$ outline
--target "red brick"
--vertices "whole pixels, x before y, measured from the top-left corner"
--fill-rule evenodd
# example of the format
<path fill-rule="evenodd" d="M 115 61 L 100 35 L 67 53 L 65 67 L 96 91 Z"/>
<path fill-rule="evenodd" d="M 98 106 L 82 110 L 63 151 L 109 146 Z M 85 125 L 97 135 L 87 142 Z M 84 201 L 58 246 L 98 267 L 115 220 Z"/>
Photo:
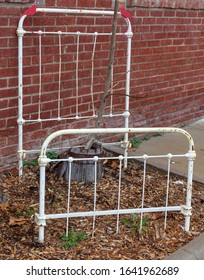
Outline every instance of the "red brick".
<path fill-rule="evenodd" d="M 1 17 L 0 20 L 0 26 L 3 27 L 10 25 L 9 24 L 9 18 L 7 17 Z"/>
<path fill-rule="evenodd" d="M 151 12 L 147 9 L 139 9 L 137 10 L 136 11 L 136 17 L 149 17 L 150 13 Z"/>
<path fill-rule="evenodd" d="M 166 17 L 175 17 L 176 13 L 176 11 L 172 9 L 173 10 L 164 10 L 163 16 Z"/>
<path fill-rule="evenodd" d="M 5 79 L 0 79 L 0 87 L 1 89 L 6 88 L 8 83 L 7 80 L 8 79 L 3 78 Z M 0 58 L 0 62 L 3 61 L 5 60 L 1 60 Z M 1 97 L 2 99 L 2 96 Z"/>
<path fill-rule="evenodd" d="M 176 16 L 179 17 L 186 17 L 188 15 L 187 11 L 176 11 Z"/>
<path fill-rule="evenodd" d="M 10 147 L 1 148 L 0 153 L 1 151 L 1 156 L 5 157 L 6 156 L 13 154 L 15 154 L 17 152 L 16 147 L 17 146 L 8 146 Z"/>
<path fill-rule="evenodd" d="M 105 1 L 96 0 L 96 8 L 105 8 L 112 9 L 112 0 L 103 0 Z M 89 2 L 90 1 L 84 0 L 81 1 Z"/>
<path fill-rule="evenodd" d="M 8 100 L 6 99 L 0 99 L 0 108 L 3 109 L 7 108 L 8 106 Z"/>
<path fill-rule="evenodd" d="M 0 48 L 0 57 L 9 57 L 13 56 L 17 57 L 18 53 L 18 52 L 17 48 L 13 48 L 7 49 L 2 48 L 1 50 Z"/>
<path fill-rule="evenodd" d="M 74 8 L 76 7 L 76 0 L 69 0 L 69 4 L 67 1 L 68 0 L 57 0 L 57 6 L 59 7 Z M 49 6 L 53 3 L 50 4 L 50 3 L 46 5 L 50 5 Z M 49 0 L 48 0 L 49 2 L 51 1 Z M 90 1 L 85 1 L 88 2 Z"/>
<path fill-rule="evenodd" d="M 95 5 L 95 1 L 96 0 L 87 0 L 89 1 L 85 0 L 78 0 L 77 5 L 78 3 L 78 7 L 81 7 L 86 8 L 84 7 L 89 7 L 93 8 Z M 106 4 L 104 3 L 109 1 L 106 0 L 102 2 L 105 2 L 103 3 L 101 3 L 105 6 L 104 7 L 107 7 L 104 5 Z M 96 1 L 96 2 L 100 2 L 98 1 Z M 99 3 L 96 4 L 98 5 Z"/>
<path fill-rule="evenodd" d="M 12 27 L 3 27 L 5 28 L 0 28 L 0 35 L 1 37 L 6 36 L 15 36 L 16 32 L 14 28 Z"/>
<path fill-rule="evenodd" d="M 3 6 L 5 7 L 1 7 L 0 11 L 0 15 L 5 16 L 5 15 L 10 16 L 10 15 L 13 16 L 20 16 L 21 12 L 20 11 L 20 7 L 17 6 L 12 8 L 8 6 Z"/>
<path fill-rule="evenodd" d="M 17 88 L 8 88 L 4 89 L 0 89 L 0 94 L 1 98 L 8 98 L 12 97 L 17 96 Z"/>
<path fill-rule="evenodd" d="M 95 21 L 94 17 L 86 16 L 82 17 L 77 17 L 77 24 L 82 25 L 94 25 Z"/>
<path fill-rule="evenodd" d="M 55 5 L 59 3 L 55 1 L 59 1 L 57 0 L 48 0 L 46 1 L 48 6 L 51 7 L 55 6 L 53 7 L 57 6 Z"/>
<path fill-rule="evenodd" d="M 157 17 L 161 17 L 163 15 L 163 11 L 161 10 L 151 10 L 150 13 L 151 11 L 150 16 L 157 18 Z"/>

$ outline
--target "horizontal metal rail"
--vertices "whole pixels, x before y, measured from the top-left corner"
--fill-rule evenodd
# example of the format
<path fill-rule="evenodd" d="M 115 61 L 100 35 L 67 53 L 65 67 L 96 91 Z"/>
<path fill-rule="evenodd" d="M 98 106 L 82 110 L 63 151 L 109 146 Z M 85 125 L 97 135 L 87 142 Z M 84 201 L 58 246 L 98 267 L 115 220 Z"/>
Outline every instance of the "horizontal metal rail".
<path fill-rule="evenodd" d="M 112 133 L 115 134 L 119 133 L 123 134 L 128 133 L 154 133 L 158 132 L 163 133 L 178 133 L 183 135 L 187 138 L 188 142 L 189 150 L 190 152 L 194 151 L 195 148 L 193 139 L 191 135 L 186 131 L 182 129 L 173 127 L 151 127 L 149 128 L 108 128 L 78 129 L 70 129 L 60 130 L 49 135 L 45 140 L 42 146 L 41 151 L 40 158 L 42 159 L 47 156 L 46 155 L 46 151 L 49 144 L 53 139 L 62 135 L 69 135 L 74 134 L 72 135 L 81 134 L 108 134 Z"/>
<path fill-rule="evenodd" d="M 114 15 L 114 11 L 95 10 L 71 9 L 64 9 L 46 8 L 38 8 L 37 7 L 36 12 L 41 13 L 49 13 L 64 14 L 83 15 L 99 15 L 108 16 L 112 16 Z M 23 15 L 20 19 L 19 21 L 17 33 L 21 32 L 23 29 L 23 25 L 24 21 L 27 16 L 28 15 Z M 131 24 L 129 19 L 123 17 L 126 22 L 128 28 L 127 32 L 132 32 Z M 118 13 L 121 17 L 121 13 L 119 11 Z"/>
<path fill-rule="evenodd" d="M 118 209 L 112 210 L 104 210 L 98 211 L 100 210 L 95 211 L 79 212 L 67 213 L 51 214 L 47 214 L 43 217 L 38 214 L 36 214 L 36 220 L 37 224 L 41 225 L 41 222 L 40 222 L 42 218 L 46 220 L 48 219 L 69 218 L 85 217 L 102 216 L 112 215 L 121 214 L 127 214 L 138 213 L 136 214 L 143 213 L 162 212 L 163 212 L 167 210 L 170 211 L 180 211 L 182 210 L 182 206 L 171 206 L 167 207 L 161 207 L 141 208 L 124 209 L 116 210 Z"/>

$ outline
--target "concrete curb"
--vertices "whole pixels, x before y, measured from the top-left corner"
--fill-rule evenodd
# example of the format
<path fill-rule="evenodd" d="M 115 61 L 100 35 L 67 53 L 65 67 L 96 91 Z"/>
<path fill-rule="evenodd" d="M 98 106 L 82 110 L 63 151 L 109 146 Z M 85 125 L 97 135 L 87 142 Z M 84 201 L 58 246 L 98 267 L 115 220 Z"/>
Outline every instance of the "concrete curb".
<path fill-rule="evenodd" d="M 194 239 L 190 242 L 170 255 L 164 259 L 167 260 L 204 260 L 204 233 L 201 233 L 198 237 Z"/>

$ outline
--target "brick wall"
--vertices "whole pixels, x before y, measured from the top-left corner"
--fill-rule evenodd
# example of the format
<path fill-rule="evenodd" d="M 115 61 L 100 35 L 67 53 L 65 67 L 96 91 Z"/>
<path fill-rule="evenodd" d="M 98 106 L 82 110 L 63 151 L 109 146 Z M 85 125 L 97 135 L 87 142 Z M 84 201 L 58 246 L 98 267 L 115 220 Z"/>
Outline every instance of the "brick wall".
<path fill-rule="evenodd" d="M 133 67 L 131 85 L 131 90 L 136 99 L 134 107 L 140 116 L 141 121 L 146 125 L 163 125 L 165 126 L 189 122 L 194 119 L 203 116 L 204 85 L 203 81 L 204 69 L 204 43 L 203 39 L 204 23 L 203 19 L 204 11 L 204 1 L 156 1 L 134 0 L 129 2 L 129 8 L 134 15 L 134 25 L 133 29 L 134 35 Z"/>
<path fill-rule="evenodd" d="M 204 41 L 203 37 L 204 27 L 204 1 L 168 1 L 128 0 L 125 4 L 133 16 L 132 22 L 133 30 L 131 87 L 130 109 L 132 126 L 166 126 L 187 123 L 204 116 Z M 5 1 L 0 1 L 0 129 L 0 170 L 11 168 L 17 160 L 17 98 L 18 94 L 17 83 L 18 70 L 17 65 L 17 41 L 16 30 L 19 18 L 23 11 L 29 6 L 32 1 Z M 56 97 L 58 90 L 59 51 L 57 38 L 50 37 L 42 38 L 44 46 L 42 59 L 43 63 L 43 79 L 42 88 L 43 94 L 42 113 L 43 117 L 47 118 L 56 116 Z M 24 80 L 24 101 L 25 105 L 24 114 L 25 118 L 37 117 L 39 84 L 38 36 L 32 36 L 25 37 Z M 26 19 L 25 24 L 32 31 L 35 25 L 42 28 L 46 26 L 51 30 L 75 30 L 77 24 L 80 30 L 86 30 L 87 22 L 91 31 L 96 24 L 99 30 L 109 30 L 111 23 L 109 18 L 100 18 L 84 17 L 76 19 L 72 17 L 51 15 L 47 16 L 37 15 Z M 62 84 L 61 93 L 63 98 L 62 107 L 63 116 L 73 114 L 75 110 L 74 100 L 75 88 L 75 41 L 66 48 L 67 42 L 63 39 L 63 53 L 62 58 L 65 63 L 62 69 Z M 85 119 L 78 121 L 50 122 L 30 124 L 25 125 L 25 148 L 40 147 L 43 140 L 50 132 L 66 127 L 90 127 L 94 125 L 94 119 Z M 91 65 L 89 61 L 93 44 L 89 42 L 83 42 L 84 57 L 79 64 L 80 70 L 79 88 L 81 97 L 79 110 L 84 115 L 91 110 L 90 101 L 90 73 Z M 115 67 L 114 110 L 120 112 L 124 101 L 125 61 L 126 47 L 124 38 L 120 37 L 117 42 Z M 101 39 L 95 55 L 96 70 L 94 79 L 95 105 L 98 106 L 103 87 L 107 64 L 107 57 L 109 44 Z M 112 8 L 112 1 L 86 0 L 69 0 L 69 8 L 91 8 L 108 9 Z M 67 0 L 48 0 L 46 1 L 34 1 L 48 7 L 67 7 Z M 103 126 L 123 126 L 124 118 L 110 119 L 105 118 Z M 122 32 L 126 29 L 124 23 L 120 20 L 119 25 Z"/>

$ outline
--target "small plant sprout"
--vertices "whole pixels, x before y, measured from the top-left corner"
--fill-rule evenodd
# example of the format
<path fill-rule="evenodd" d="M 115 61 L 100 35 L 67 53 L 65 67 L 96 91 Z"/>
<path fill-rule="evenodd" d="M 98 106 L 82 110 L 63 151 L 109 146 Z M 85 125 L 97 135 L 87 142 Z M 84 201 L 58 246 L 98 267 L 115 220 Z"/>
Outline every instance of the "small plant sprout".
<path fill-rule="evenodd" d="M 23 163 L 24 166 L 38 166 L 38 156 L 37 158 L 31 161 L 26 161 L 26 159 Z M 51 152 L 47 152 L 46 154 L 47 158 L 52 159 L 56 159 L 58 158 L 58 154 L 56 152 L 52 151 Z"/>
<path fill-rule="evenodd" d="M 30 218 L 34 215 L 36 211 L 32 209 L 24 209 L 20 211 L 16 211 L 16 215 L 19 216 L 23 216 L 25 218 Z"/>
<path fill-rule="evenodd" d="M 56 152 L 52 151 L 48 152 L 47 151 L 46 156 L 50 159 L 57 159 L 58 158 L 58 154 Z"/>
<path fill-rule="evenodd" d="M 151 138 L 147 135 L 143 137 L 138 137 L 134 136 L 129 139 L 129 144 L 130 148 L 137 148 L 141 145 L 143 141 L 146 141 L 150 139 Z M 124 141 L 124 137 L 123 139 L 122 137 L 120 141 Z"/>
<path fill-rule="evenodd" d="M 63 247 L 67 250 L 79 244 L 79 242 L 85 239 L 86 238 L 86 234 L 83 232 L 82 231 L 78 233 L 76 233 L 73 226 L 72 227 L 70 231 L 69 230 L 68 237 L 64 232 L 61 236 L 61 240 L 62 238 L 63 242 L 60 242 L 59 245 Z"/>
<path fill-rule="evenodd" d="M 126 217 L 122 220 L 124 224 L 130 228 L 132 232 L 133 232 L 137 231 L 140 237 L 143 234 L 141 233 L 146 233 L 148 230 L 147 225 L 148 217 L 146 216 L 142 217 L 142 226 L 141 224 L 141 220 L 139 217 L 137 220 L 137 216 L 134 212 L 131 216 L 131 219 L 126 218 Z"/>
<path fill-rule="evenodd" d="M 134 137 L 130 139 L 130 141 L 132 148 L 138 148 L 142 142 L 142 139 L 140 138 Z"/>

